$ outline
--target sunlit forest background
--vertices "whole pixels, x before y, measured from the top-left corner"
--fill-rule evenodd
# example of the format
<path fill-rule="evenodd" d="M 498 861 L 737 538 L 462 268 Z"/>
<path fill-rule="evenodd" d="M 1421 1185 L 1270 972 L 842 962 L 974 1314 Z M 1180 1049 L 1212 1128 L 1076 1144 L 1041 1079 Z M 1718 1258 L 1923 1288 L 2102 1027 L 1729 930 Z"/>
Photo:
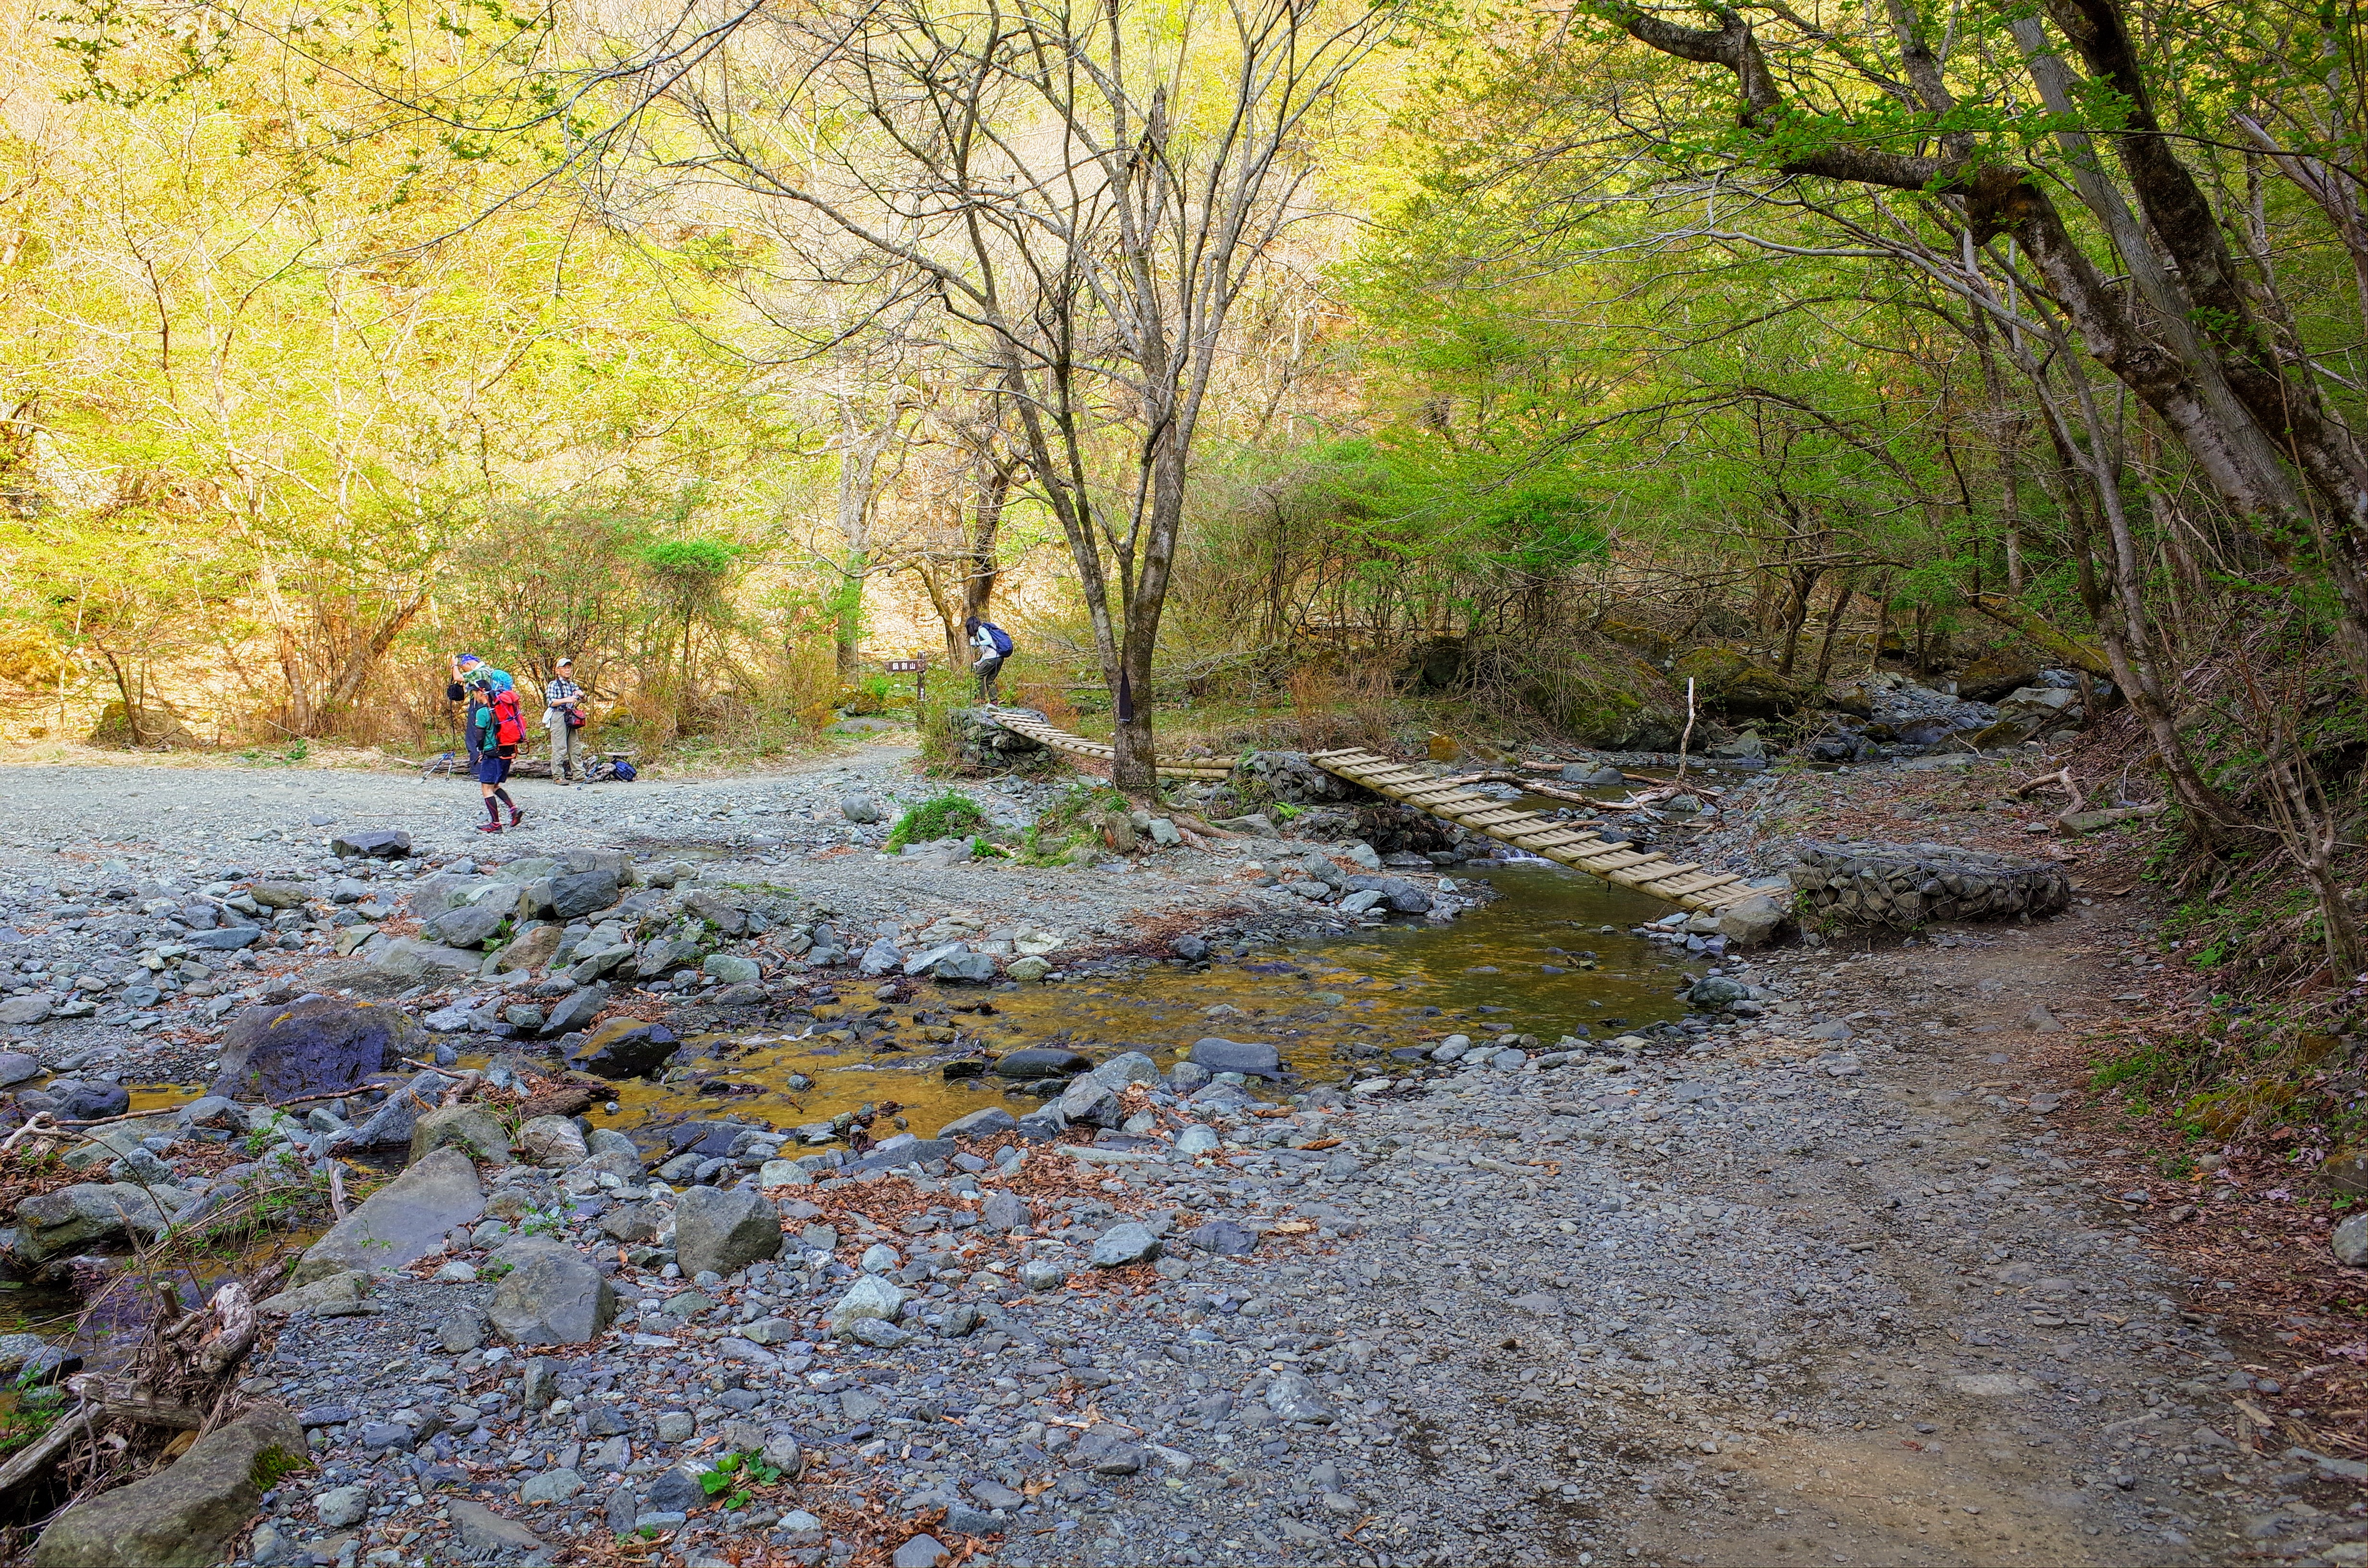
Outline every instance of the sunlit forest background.
<path fill-rule="evenodd" d="M 1442 729 L 1654 751 L 1676 743 L 1691 680 L 1711 726 L 1809 735 L 1870 676 L 2007 690 L 2044 665 L 2087 682 L 2129 766 L 2120 792 L 2173 808 L 2188 896 L 2260 885 L 2262 961 L 2346 979 L 2362 966 L 2351 901 L 2368 650 L 2368 455 L 2354 433 L 2368 377 L 2368 102 L 2356 12 L 2254 0 L 2219 8 L 2057 0 L 2035 13 L 1918 4 L 1543 7 L 1255 0 L 1221 11 L 897 0 L 846 17 L 814 6 L 229 5 L 12 0 L 0 25 L 0 709 L 14 743 L 248 750 L 336 743 L 414 757 L 450 742 L 445 662 L 467 648 L 535 680 L 572 653 L 611 744 L 761 759 L 897 698 L 885 656 L 963 665 L 962 620 L 982 614 L 1018 636 L 1006 693 L 1119 739 L 1121 783 L 1146 787 L 1149 755 L 1353 740 L 1407 751 Z"/>

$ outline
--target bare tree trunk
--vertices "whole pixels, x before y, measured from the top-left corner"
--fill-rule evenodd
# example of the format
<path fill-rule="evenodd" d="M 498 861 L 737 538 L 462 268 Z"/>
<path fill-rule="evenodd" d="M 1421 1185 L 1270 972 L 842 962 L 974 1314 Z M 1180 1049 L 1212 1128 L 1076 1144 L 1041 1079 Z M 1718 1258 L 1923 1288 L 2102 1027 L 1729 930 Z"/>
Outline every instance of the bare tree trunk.
<path fill-rule="evenodd" d="M 1000 572 L 997 552 L 999 527 L 1014 480 L 1017 461 L 997 464 L 989 473 L 975 506 L 966 574 L 963 581 L 963 608 L 965 619 L 987 619 Z"/>
<path fill-rule="evenodd" d="M 1838 584 L 1826 618 L 1813 686 L 1822 691 L 1829 676 L 1832 654 L 1837 634 L 1854 592 L 1856 576 L 1854 572 L 1844 574 Z"/>
<path fill-rule="evenodd" d="M 837 565 L 840 576 L 831 601 L 837 673 L 842 681 L 853 678 L 861 634 L 864 585 L 872 566 L 871 528 L 878 465 L 901 428 L 905 411 L 901 403 L 892 408 L 883 423 L 871 426 L 856 397 L 842 392 L 837 400 L 840 413 L 839 461 L 835 517 L 842 551 Z"/>

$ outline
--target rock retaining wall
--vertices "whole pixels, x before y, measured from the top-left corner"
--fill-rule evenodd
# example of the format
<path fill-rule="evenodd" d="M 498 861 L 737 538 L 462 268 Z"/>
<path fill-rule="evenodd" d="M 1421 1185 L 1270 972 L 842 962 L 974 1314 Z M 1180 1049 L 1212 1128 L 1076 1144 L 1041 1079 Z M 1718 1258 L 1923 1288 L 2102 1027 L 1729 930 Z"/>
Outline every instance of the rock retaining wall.
<path fill-rule="evenodd" d="M 1250 754 L 1236 766 L 1229 783 L 1245 799 L 1258 803 L 1271 801 L 1295 805 L 1370 804 L 1381 799 L 1372 792 L 1317 767 L 1304 752 L 1262 751 Z"/>
<path fill-rule="evenodd" d="M 2058 865 L 1934 844 L 1815 843 L 1803 846 L 1789 877 L 1808 915 L 1832 916 L 1857 923 L 1907 927 L 1931 921 L 1989 920 L 2051 914 L 2067 904 L 2071 892 L 2066 872 Z"/>
<path fill-rule="evenodd" d="M 967 708 L 950 710 L 946 722 L 960 764 L 981 772 L 1036 771 L 1057 764 L 1057 756 L 1040 743 L 1000 724 L 986 708 Z"/>

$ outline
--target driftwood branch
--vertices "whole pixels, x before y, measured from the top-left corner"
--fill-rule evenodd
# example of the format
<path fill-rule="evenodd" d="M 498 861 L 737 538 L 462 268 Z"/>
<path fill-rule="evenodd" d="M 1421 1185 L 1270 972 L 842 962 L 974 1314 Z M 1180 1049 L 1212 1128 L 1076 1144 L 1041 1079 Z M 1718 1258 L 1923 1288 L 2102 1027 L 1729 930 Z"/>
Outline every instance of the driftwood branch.
<path fill-rule="evenodd" d="M 2057 815 L 2057 821 L 2081 811 L 2084 801 L 2083 793 L 2066 767 L 2029 780 L 2014 791 L 2016 798 L 2025 798 L 2037 790 L 2053 786 L 2062 790 L 2068 798 L 2068 803 Z"/>
<path fill-rule="evenodd" d="M 247 1354 L 257 1335 L 257 1321 L 255 1304 L 245 1286 L 234 1279 L 222 1285 L 211 1297 L 203 1314 L 211 1322 L 197 1345 L 191 1362 L 197 1371 L 209 1380 L 219 1379 Z"/>
<path fill-rule="evenodd" d="M 2084 813 L 2078 824 L 2071 823 L 2068 813 L 2058 817 L 2058 828 L 2069 832 L 2092 832 L 2127 821 L 2146 819 L 2161 815 L 2168 808 L 2162 801 L 2141 806 L 2110 809 Z"/>
<path fill-rule="evenodd" d="M 46 1473 L 54 1461 L 91 1428 L 97 1412 L 86 1403 L 64 1415 L 43 1436 L 0 1467 L 0 1494 L 6 1494 Z"/>
<path fill-rule="evenodd" d="M 124 1419 L 143 1425 L 195 1431 L 204 1426 L 205 1413 L 188 1404 L 155 1396 L 137 1389 L 114 1386 L 97 1374 L 74 1378 L 68 1385 L 97 1416 Z"/>

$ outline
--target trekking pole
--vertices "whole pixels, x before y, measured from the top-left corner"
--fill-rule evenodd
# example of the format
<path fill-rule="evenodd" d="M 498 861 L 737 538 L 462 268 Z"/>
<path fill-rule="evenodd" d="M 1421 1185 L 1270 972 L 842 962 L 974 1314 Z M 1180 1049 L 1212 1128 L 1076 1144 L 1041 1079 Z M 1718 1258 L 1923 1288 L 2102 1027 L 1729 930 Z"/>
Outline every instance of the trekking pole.
<path fill-rule="evenodd" d="M 1688 718 L 1681 738 L 1678 778 L 1682 778 L 1686 774 L 1691 738 L 1695 723 L 1695 693 L 1696 682 L 1694 677 L 1689 677 L 1687 684 Z"/>

